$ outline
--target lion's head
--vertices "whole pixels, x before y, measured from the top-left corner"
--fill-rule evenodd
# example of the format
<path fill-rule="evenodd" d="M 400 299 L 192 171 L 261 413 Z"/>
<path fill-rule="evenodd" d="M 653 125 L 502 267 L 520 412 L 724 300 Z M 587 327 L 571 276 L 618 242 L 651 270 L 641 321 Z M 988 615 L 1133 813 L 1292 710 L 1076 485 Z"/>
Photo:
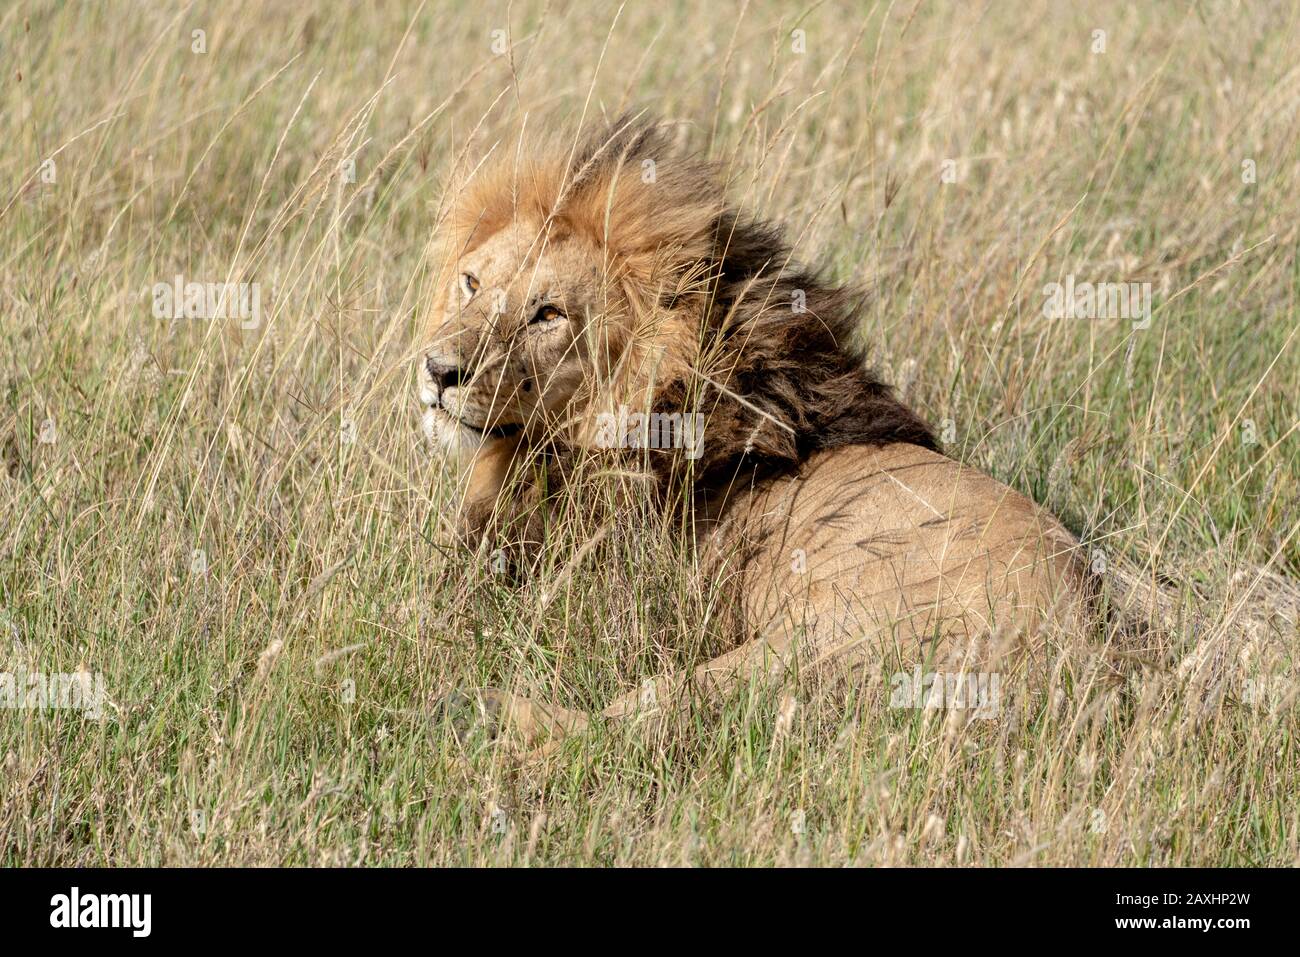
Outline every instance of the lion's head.
<path fill-rule="evenodd" d="M 626 117 L 573 146 L 560 143 L 486 163 L 460 185 L 443 234 L 429 341 L 420 369 L 426 432 L 446 448 L 476 448 L 491 436 L 519 435 L 522 441 L 556 450 L 600 445 L 602 422 L 638 414 L 703 415 L 705 441 L 692 457 L 695 482 L 735 477 L 737 470 L 793 467 L 817 449 L 852 443 L 935 445 L 929 429 L 870 374 L 848 345 L 862 297 L 793 264 L 777 228 L 742 217 L 726 205 L 716 167 L 674 147 L 660 124 Z M 648 450 L 652 469 L 665 475 L 678 471 L 681 446 Z"/>

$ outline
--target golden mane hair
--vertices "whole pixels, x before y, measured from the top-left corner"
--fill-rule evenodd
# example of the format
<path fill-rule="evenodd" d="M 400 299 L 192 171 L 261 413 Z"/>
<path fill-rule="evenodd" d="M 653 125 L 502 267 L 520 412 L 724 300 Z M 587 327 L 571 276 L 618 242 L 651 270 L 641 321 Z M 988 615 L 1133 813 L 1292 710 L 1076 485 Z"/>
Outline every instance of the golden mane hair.
<path fill-rule="evenodd" d="M 616 284 L 633 315 L 619 317 L 611 342 L 615 355 L 630 350 L 655 356 L 649 411 L 704 413 L 708 438 L 702 460 L 695 462 L 691 482 L 709 489 L 749 475 L 790 471 L 816 451 L 854 444 L 881 446 L 899 442 L 935 449 L 932 430 L 865 367 L 864 357 L 850 345 L 867 297 L 859 288 L 826 280 L 820 272 L 796 264 L 778 226 L 747 216 L 727 202 L 718 166 L 674 146 L 661 122 L 626 115 L 568 145 L 556 142 L 488 162 L 459 185 L 443 236 L 445 264 L 476 247 L 499 230 L 519 220 L 536 222 L 542 235 L 580 234 L 604 253 L 607 282 Z M 680 467 L 680 457 L 661 456 L 651 460 L 664 477 Z M 623 367 L 643 369 L 646 363 L 622 357 Z"/>

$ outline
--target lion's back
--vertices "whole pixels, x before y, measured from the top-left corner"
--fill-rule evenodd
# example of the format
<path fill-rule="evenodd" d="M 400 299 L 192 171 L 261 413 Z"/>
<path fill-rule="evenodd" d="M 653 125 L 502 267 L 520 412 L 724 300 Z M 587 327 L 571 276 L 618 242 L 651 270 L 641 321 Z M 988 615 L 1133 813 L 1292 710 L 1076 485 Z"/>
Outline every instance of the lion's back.
<path fill-rule="evenodd" d="M 883 447 L 849 446 L 813 455 L 796 474 L 774 479 L 736 499 L 710 545 L 737 569 L 747 626 L 756 633 L 800 631 L 821 655 L 879 639 L 908 654 L 937 636 L 944 651 L 965 657 L 973 639 L 1021 642 L 1038 638 L 1054 625 L 1066 630 L 1079 629 L 1088 582 L 1077 540 L 1053 517 L 1024 496 L 984 474 L 917 446 L 895 444 Z"/>

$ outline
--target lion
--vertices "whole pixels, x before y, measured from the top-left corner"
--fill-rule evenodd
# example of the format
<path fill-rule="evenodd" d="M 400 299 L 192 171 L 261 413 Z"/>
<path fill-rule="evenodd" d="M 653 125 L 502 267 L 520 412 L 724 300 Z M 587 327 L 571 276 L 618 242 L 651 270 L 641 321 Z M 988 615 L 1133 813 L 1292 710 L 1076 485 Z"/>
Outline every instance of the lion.
<path fill-rule="evenodd" d="M 868 666 L 886 652 L 963 669 L 1005 654 L 1035 654 L 1052 635 L 1080 633 L 1092 596 L 1078 541 L 1056 518 L 1013 489 L 944 455 L 930 426 L 871 371 L 853 339 L 865 300 L 863 292 L 796 263 L 778 226 L 747 215 L 726 201 L 720 168 L 676 146 L 663 123 L 626 115 L 593 134 L 484 163 L 457 189 L 441 235 L 430 328 L 419 369 L 425 433 L 465 477 L 458 527 L 472 544 L 490 540 L 518 512 L 563 481 L 569 462 L 629 438 L 644 479 L 629 493 L 666 496 L 686 489 L 695 548 L 736 599 L 735 648 L 684 673 L 664 675 L 608 704 L 600 717 L 615 722 L 650 708 L 669 713 L 692 693 L 715 698 L 755 681 L 772 682 L 798 661 L 801 670 L 848 670 Z M 479 689 L 473 699 L 483 713 L 529 748 L 546 749 L 589 726 L 593 715 L 495 689 Z M 544 484 L 516 467 L 526 455 L 546 463 Z M 658 437 L 642 426 L 658 421 Z"/>

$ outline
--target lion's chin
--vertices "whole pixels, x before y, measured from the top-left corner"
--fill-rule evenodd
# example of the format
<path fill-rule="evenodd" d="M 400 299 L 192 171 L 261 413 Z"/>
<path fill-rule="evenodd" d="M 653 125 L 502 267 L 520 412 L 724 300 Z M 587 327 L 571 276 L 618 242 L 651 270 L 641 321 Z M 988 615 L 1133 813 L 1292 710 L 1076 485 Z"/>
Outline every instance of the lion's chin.
<path fill-rule="evenodd" d="M 427 406 L 423 418 L 423 430 L 426 437 L 435 450 L 450 464 L 466 465 L 485 445 L 514 439 L 522 429 L 522 425 L 514 424 L 500 425 L 484 430 L 466 426 L 446 412 L 434 406 Z"/>
<path fill-rule="evenodd" d="M 433 448 L 449 459 L 461 460 L 474 452 L 483 444 L 484 437 L 483 433 L 465 426 L 445 413 L 434 407 L 426 407 L 422 422 L 424 433 Z"/>

